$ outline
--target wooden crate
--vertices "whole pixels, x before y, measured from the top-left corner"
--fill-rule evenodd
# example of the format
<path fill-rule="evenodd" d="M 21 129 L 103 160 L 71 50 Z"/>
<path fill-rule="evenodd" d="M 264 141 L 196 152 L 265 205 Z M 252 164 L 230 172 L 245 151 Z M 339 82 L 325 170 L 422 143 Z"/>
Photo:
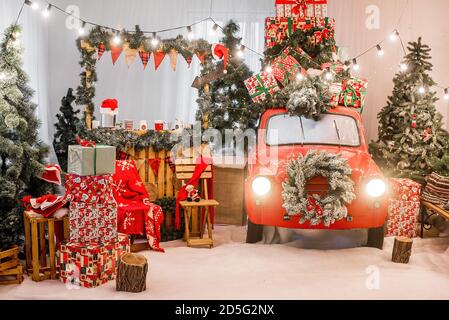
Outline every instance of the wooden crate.
<path fill-rule="evenodd" d="M 244 169 L 235 169 L 214 167 L 214 197 L 221 205 L 215 209 L 215 224 L 221 224 L 241 226 L 245 225 L 246 214 L 244 204 L 244 193 L 245 171 Z"/>
<path fill-rule="evenodd" d="M 0 272 L 2 272 L 6 270 L 12 269 L 20 265 L 20 261 L 18 256 L 20 252 L 20 250 L 18 246 L 14 246 L 10 249 L 5 251 L 0 252 Z"/>
<path fill-rule="evenodd" d="M 22 265 L 19 264 L 19 265 L 11 269 L 0 271 L 0 285 L 4 285 L 21 284 L 23 281 L 23 269 Z"/>

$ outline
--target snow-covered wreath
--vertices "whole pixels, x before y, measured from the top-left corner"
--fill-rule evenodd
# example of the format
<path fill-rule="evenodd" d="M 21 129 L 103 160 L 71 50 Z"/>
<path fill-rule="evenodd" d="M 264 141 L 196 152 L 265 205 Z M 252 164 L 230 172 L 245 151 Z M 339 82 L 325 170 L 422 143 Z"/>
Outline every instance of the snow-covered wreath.
<path fill-rule="evenodd" d="M 313 227 L 322 223 L 327 227 L 338 221 L 347 217 L 347 210 L 346 205 L 351 203 L 356 197 L 354 191 L 354 183 L 351 178 L 352 170 L 348 165 L 346 160 L 339 155 L 326 152 L 321 152 L 313 150 L 309 152 L 305 157 L 301 155 L 296 159 L 291 160 L 287 165 L 287 177 L 283 185 L 283 190 L 282 195 L 284 202 L 283 206 L 286 210 L 289 216 L 301 216 L 300 224 L 304 224 L 308 220 Z M 316 194 L 308 195 L 306 189 L 307 182 L 314 177 L 322 177 L 326 178 L 329 185 L 329 191 L 323 198 Z"/>

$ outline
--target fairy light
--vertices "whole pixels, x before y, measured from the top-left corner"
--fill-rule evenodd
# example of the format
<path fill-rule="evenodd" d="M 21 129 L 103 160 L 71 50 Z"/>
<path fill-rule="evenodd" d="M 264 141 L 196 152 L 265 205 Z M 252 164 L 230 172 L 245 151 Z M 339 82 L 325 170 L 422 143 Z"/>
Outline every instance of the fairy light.
<path fill-rule="evenodd" d="M 30 1 L 26 1 L 25 3 L 30 6 L 33 10 L 38 10 L 39 8 L 39 2 L 38 4 L 35 0 L 34 2 Z"/>
<path fill-rule="evenodd" d="M 115 35 L 113 39 L 113 43 L 116 45 L 119 45 L 121 43 L 122 39 L 121 39 L 119 31 L 116 31 Z"/>
<path fill-rule="evenodd" d="M 384 51 L 380 45 L 378 45 L 376 46 L 378 53 L 377 51 L 378 55 L 379 56 L 384 56 L 385 52 Z"/>
<path fill-rule="evenodd" d="M 360 67 L 358 63 L 357 64 L 357 59 L 354 58 L 352 63 L 352 67 L 354 71 L 356 71 L 360 70 Z"/>
<path fill-rule="evenodd" d="M 444 98 L 445 100 L 449 100 L 449 88 L 445 88 L 444 91 Z"/>
<path fill-rule="evenodd" d="M 328 68 L 325 74 L 325 79 L 329 81 L 333 79 L 333 75 L 330 69 Z"/>
<path fill-rule="evenodd" d="M 408 70 L 408 67 L 406 63 L 402 63 L 399 65 L 400 71 L 404 72 Z"/>
<path fill-rule="evenodd" d="M 424 86 L 420 86 L 418 89 L 418 93 L 423 94 L 427 91 L 426 90 Z"/>
<path fill-rule="evenodd" d="M 159 45 L 159 40 L 157 36 L 157 33 L 155 32 L 154 31 L 152 37 L 151 41 L 151 45 L 154 49 L 155 48 Z"/>
<path fill-rule="evenodd" d="M 266 69 L 265 67 L 265 72 L 268 72 L 266 73 L 271 74 L 273 71 L 273 69 L 271 65 L 267 65 Z"/>
<path fill-rule="evenodd" d="M 78 28 L 78 33 L 80 36 L 84 35 L 86 30 L 85 31 L 86 23 L 85 21 L 80 21 L 81 23 L 81 25 L 79 29 Z"/>
<path fill-rule="evenodd" d="M 298 73 L 296 76 L 296 80 L 299 81 L 303 81 L 305 78 L 303 74 L 302 73 Z"/>
<path fill-rule="evenodd" d="M 239 58 L 243 58 L 244 54 L 244 52 L 246 48 L 244 45 L 239 45 L 237 51 L 237 55 Z"/>
<path fill-rule="evenodd" d="M 219 25 L 215 23 L 211 29 L 211 34 L 215 35 L 216 34 L 219 27 Z"/>
<path fill-rule="evenodd" d="M 187 26 L 187 30 L 188 34 L 187 37 L 189 41 L 192 41 L 194 39 L 195 35 L 193 31 L 192 26 Z"/>
<path fill-rule="evenodd" d="M 52 6 L 51 4 L 47 4 L 49 5 L 43 10 L 42 14 L 44 18 L 48 18 L 50 15 L 50 13 Z"/>
<path fill-rule="evenodd" d="M 389 37 L 392 42 L 393 40 L 393 42 L 398 40 L 399 36 L 399 32 L 396 30 L 392 32 Z"/>

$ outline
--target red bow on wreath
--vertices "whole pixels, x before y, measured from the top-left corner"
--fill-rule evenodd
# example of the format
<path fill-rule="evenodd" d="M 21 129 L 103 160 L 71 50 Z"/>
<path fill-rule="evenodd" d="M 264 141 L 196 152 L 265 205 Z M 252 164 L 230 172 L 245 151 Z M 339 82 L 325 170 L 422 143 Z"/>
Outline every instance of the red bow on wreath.
<path fill-rule="evenodd" d="M 87 140 L 84 140 L 79 137 L 77 137 L 76 140 L 78 144 L 79 145 L 83 147 L 96 147 L 96 142 Z"/>
<path fill-rule="evenodd" d="M 323 208 L 319 205 L 314 197 L 310 196 L 308 198 L 309 205 L 308 203 L 307 208 L 308 212 L 316 211 L 316 216 L 319 217 L 319 218 L 323 216 L 323 212 L 324 212 Z"/>
<path fill-rule="evenodd" d="M 306 12 L 307 10 L 307 0 L 296 0 L 297 4 L 292 8 L 292 12 L 296 15 L 300 15 L 302 11 L 303 12 Z"/>

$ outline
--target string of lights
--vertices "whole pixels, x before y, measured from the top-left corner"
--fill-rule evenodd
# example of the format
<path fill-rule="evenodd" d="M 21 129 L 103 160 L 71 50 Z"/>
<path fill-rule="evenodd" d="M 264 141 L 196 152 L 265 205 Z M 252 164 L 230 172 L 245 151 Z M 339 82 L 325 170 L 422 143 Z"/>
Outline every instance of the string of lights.
<path fill-rule="evenodd" d="M 23 3 L 16 21 L 17 25 L 25 5 L 29 6 L 32 10 L 39 11 L 41 2 L 45 5 L 42 11 L 42 16 L 46 19 L 50 17 L 52 9 L 56 10 L 79 21 L 78 35 L 85 35 L 87 24 L 96 27 L 100 27 L 107 30 L 111 30 L 114 35 L 113 42 L 118 45 L 121 41 L 120 34 L 120 29 L 108 26 L 98 24 L 76 16 L 72 13 L 67 11 L 56 5 L 45 0 L 41 0 L 40 3 L 36 0 L 25 0 Z M 212 18 L 213 0 L 211 0 L 209 17 L 203 19 L 195 22 L 189 25 L 185 25 L 158 30 L 148 31 L 142 31 L 143 33 L 152 35 L 151 43 L 156 46 L 159 42 L 158 34 L 173 31 L 185 29 L 187 32 L 187 39 L 191 41 L 196 37 L 193 31 L 193 26 L 201 24 L 205 22 L 212 22 L 211 33 L 215 33 L 219 30 L 225 30 Z M 358 62 L 358 59 L 366 55 L 375 49 L 380 58 L 386 54 L 383 48 L 384 43 L 389 39 L 393 42 L 400 42 L 404 55 L 406 55 L 406 48 L 403 40 L 397 28 L 379 42 L 363 51 L 348 61 L 354 71 L 359 71 L 361 67 Z M 263 58 L 266 56 L 242 43 L 237 48 L 237 56 L 243 58 L 245 51 L 249 51 Z M 445 100 L 449 100 L 449 87 L 444 87 L 436 84 L 435 87 L 441 89 Z M 399 70 L 406 73 L 408 66 L 404 63 L 399 63 Z M 332 73 L 328 70 L 325 76 L 328 81 L 332 79 Z M 426 90 L 425 86 L 418 87 L 418 92 L 424 94 Z M 269 64 L 264 70 L 270 73 L 273 69 Z M 398 21 L 398 26 L 405 12 L 405 8 Z M 302 80 L 303 76 L 298 74 L 298 80 Z M 124 31 L 131 33 L 134 31 Z"/>

